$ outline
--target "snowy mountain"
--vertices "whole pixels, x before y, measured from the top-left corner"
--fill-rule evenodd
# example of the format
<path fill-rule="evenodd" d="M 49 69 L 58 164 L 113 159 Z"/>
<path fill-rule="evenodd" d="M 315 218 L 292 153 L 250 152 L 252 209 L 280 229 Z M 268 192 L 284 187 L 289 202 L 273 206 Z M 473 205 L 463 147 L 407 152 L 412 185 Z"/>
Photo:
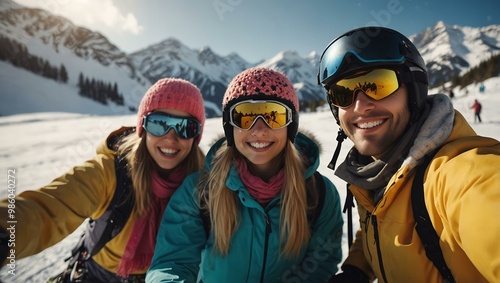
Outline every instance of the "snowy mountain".
<path fill-rule="evenodd" d="M 324 100 L 324 89 L 317 84 L 317 63 L 319 60 L 319 56 L 315 53 L 311 53 L 308 57 L 304 58 L 298 55 L 298 53 L 294 51 L 286 51 L 279 53 L 270 59 L 263 62 L 258 65 L 260 67 L 266 67 L 278 70 L 286 74 L 289 79 L 293 83 L 299 97 L 299 101 L 310 100 L 320 101 Z"/>
<path fill-rule="evenodd" d="M 8 0 L 0 0 L 0 37 L 25 47 L 29 55 L 48 61 L 52 65 L 58 67 L 64 65 L 69 79 L 64 83 L 45 78 L 4 61 L 0 61 L 0 98 L 3 102 L 0 106 L 0 116 L 22 113 L 55 111 L 88 114 L 130 114 L 135 113 L 137 105 L 148 87 L 161 77 L 181 77 L 193 82 L 200 88 L 206 103 L 206 112 L 208 117 L 221 116 L 220 107 L 223 94 L 228 83 L 237 73 L 249 67 L 256 66 L 270 67 L 283 72 L 289 77 L 297 91 L 303 109 L 307 108 L 304 103 L 314 101 L 320 103 L 324 101 L 324 92 L 316 83 L 317 63 L 320 56 L 315 51 L 305 57 L 301 57 L 294 51 L 284 51 L 263 62 L 253 63 L 247 62 L 235 53 L 220 57 L 208 47 L 197 49 L 190 48 L 175 38 L 168 38 L 129 54 L 122 51 L 101 34 L 75 25 L 71 21 L 43 10 L 26 8 Z M 435 26 L 410 37 L 422 52 L 430 73 L 431 87 L 448 81 L 455 74 L 462 73 L 475 66 L 481 61 L 500 51 L 500 24 L 480 28 L 449 26 L 439 21 Z M 122 105 L 113 101 L 102 104 L 80 95 L 79 83 L 80 75 L 111 84 L 117 84 L 118 92 L 123 98 Z"/>
<path fill-rule="evenodd" d="M 2 0 L 0 4 L 0 35 L 19 45 L 23 45 L 31 57 L 50 61 L 51 65 L 57 66 L 64 65 L 68 75 L 68 80 L 66 84 L 56 83 L 46 78 L 43 84 L 30 84 L 32 75 L 27 72 L 19 72 L 19 69 L 8 64 L 2 64 L 2 73 L 7 74 L 14 72 L 21 73 L 14 81 L 7 79 L 9 75 L 2 75 L 0 79 L 2 90 L 1 96 L 4 101 L 0 109 L 0 115 L 6 115 L 29 112 L 52 111 L 65 111 L 70 108 L 78 113 L 107 114 L 111 112 L 117 114 L 130 113 L 137 105 L 144 92 L 150 84 L 132 64 L 129 57 L 106 39 L 103 35 L 75 25 L 65 18 L 54 15 L 44 10 L 24 8 L 11 1 Z M 78 95 L 77 85 L 80 73 L 89 78 L 117 83 L 124 96 L 124 105 L 113 104 L 102 107 L 103 105 Z M 53 97 L 61 101 L 73 101 L 76 105 L 67 105 L 60 103 L 53 105 L 46 105 L 42 101 L 35 103 L 42 107 L 39 109 L 28 106 L 26 112 L 22 107 L 32 104 L 37 98 L 34 93 L 41 97 Z M 141 94 L 138 98 L 132 94 Z M 88 104 L 88 108 L 80 107 Z"/>
<path fill-rule="evenodd" d="M 231 54 L 225 57 L 222 57 L 214 53 L 211 49 L 207 47 L 200 50 L 193 50 L 184 45 L 178 39 L 170 38 L 161 42 L 136 52 L 132 53 L 129 57 L 138 70 L 152 83 L 156 82 L 159 79 L 167 76 L 174 77 L 180 77 L 189 80 L 199 87 L 205 99 L 206 111 L 208 117 L 221 116 L 221 112 L 220 107 L 223 95 L 227 85 L 236 74 L 251 66 L 250 64 L 236 54 Z"/>
<path fill-rule="evenodd" d="M 431 86 L 436 86 L 451 80 L 452 76 L 462 74 L 471 68 L 488 59 L 493 55 L 500 52 L 500 25 L 492 25 L 480 28 L 462 27 L 457 25 L 449 26 L 440 20 L 434 27 L 425 29 L 422 33 L 410 36 L 409 39 L 416 45 L 425 61 L 430 80 L 429 82 Z"/>

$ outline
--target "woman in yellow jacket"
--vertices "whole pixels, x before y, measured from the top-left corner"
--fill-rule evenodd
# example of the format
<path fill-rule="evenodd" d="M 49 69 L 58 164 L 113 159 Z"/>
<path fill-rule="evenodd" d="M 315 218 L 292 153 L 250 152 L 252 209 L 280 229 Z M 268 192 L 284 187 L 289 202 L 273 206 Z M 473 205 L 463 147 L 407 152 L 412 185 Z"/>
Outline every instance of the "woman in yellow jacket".
<path fill-rule="evenodd" d="M 108 242 L 98 253 L 86 260 L 80 260 L 73 263 L 82 274 L 64 273 L 50 280 L 54 282 L 65 282 L 72 276 L 69 282 L 143 282 L 153 254 L 159 224 L 168 200 L 188 174 L 199 170 L 204 163 L 204 155 L 199 146 L 205 120 L 204 101 L 199 89 L 189 81 L 173 78 L 166 78 L 158 81 L 147 91 L 139 106 L 136 127 L 124 127 L 110 134 L 108 138 L 99 145 L 96 156 L 83 164 L 75 167 L 49 184 L 37 190 L 23 192 L 15 197 L 15 216 L 18 223 L 16 227 L 16 259 L 33 255 L 55 244 L 74 231 L 86 218 L 97 219 L 105 213 L 116 191 L 130 191 L 133 199 L 132 212 L 118 234 Z M 7 217 L 10 200 L 5 199 L 0 202 L 0 223 L 4 235 L 9 226 Z M 118 177 L 118 164 L 126 164 L 123 168 L 129 184 Z M 1 240 L 2 260 L 6 265 L 6 242 Z M 94 244 L 99 240 L 86 238 L 85 241 Z M 77 254 L 76 257 L 86 258 L 86 255 Z"/>
<path fill-rule="evenodd" d="M 370 282 L 376 278 L 382 282 L 500 282 L 500 222 L 496 216 L 500 207 L 500 175 L 497 168 L 500 163 L 500 143 L 495 139 L 478 136 L 459 112 L 455 111 L 449 98 L 444 94 L 428 95 L 427 83 L 428 79 L 425 64 L 417 49 L 405 36 L 391 29 L 376 27 L 366 27 L 347 32 L 330 43 L 320 59 L 318 80 L 327 91 L 327 97 L 333 114 L 340 126 L 340 136 L 346 135 L 355 145 L 334 173 L 347 182 L 358 204 L 360 227 L 348 256 L 342 266 L 342 272 L 331 278 L 329 282 Z M 417 230 L 412 208 L 411 192 L 416 169 L 427 156 L 438 150 L 427 167 L 423 179 L 423 188 L 425 203 L 432 225 L 438 236 L 443 258 L 452 275 L 445 280 L 428 256 Z M 329 167 L 335 167 L 336 156 Z"/>

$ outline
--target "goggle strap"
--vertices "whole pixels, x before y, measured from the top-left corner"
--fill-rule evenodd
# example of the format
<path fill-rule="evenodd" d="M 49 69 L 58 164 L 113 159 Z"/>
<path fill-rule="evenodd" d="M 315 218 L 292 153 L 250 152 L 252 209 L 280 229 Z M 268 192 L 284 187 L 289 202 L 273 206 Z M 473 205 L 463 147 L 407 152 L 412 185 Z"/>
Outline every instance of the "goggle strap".
<path fill-rule="evenodd" d="M 400 75 L 403 83 L 407 83 L 416 81 L 421 83 L 428 84 L 427 76 L 424 71 L 417 67 L 411 67 L 410 66 L 409 71 L 402 71 Z"/>
<path fill-rule="evenodd" d="M 411 67 L 410 69 L 414 75 L 415 81 L 426 84 L 428 84 L 428 81 L 427 76 L 420 68 L 416 67 Z"/>

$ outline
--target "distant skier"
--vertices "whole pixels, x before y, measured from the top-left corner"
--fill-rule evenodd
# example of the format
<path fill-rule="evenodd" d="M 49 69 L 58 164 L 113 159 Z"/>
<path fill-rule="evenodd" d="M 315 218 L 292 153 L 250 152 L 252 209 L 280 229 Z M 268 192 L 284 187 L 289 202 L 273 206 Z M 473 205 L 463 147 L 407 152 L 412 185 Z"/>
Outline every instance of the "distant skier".
<path fill-rule="evenodd" d="M 483 122 L 482 121 L 480 116 L 482 108 L 481 102 L 480 104 L 476 98 L 474 101 L 474 103 L 471 107 L 474 111 L 474 122 L 476 123 L 478 119 L 479 123 Z"/>
<path fill-rule="evenodd" d="M 453 90 L 450 90 L 449 95 L 450 99 L 452 99 L 452 101 L 455 96 Z"/>

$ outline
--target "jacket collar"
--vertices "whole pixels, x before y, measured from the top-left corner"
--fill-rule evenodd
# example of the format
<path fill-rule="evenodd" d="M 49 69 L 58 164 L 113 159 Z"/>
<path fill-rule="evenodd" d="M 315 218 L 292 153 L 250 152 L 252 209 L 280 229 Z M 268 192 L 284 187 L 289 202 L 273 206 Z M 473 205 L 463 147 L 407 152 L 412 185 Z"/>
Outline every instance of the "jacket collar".
<path fill-rule="evenodd" d="M 454 123 L 455 113 L 452 102 L 448 96 L 443 94 L 436 94 L 428 97 L 428 101 L 432 105 L 428 116 L 421 127 L 412 147 L 410 149 L 409 153 L 402 166 L 408 165 L 410 170 L 416 167 L 416 166 L 423 158 L 427 154 L 433 151 L 440 146 L 444 144 L 452 132 Z"/>

